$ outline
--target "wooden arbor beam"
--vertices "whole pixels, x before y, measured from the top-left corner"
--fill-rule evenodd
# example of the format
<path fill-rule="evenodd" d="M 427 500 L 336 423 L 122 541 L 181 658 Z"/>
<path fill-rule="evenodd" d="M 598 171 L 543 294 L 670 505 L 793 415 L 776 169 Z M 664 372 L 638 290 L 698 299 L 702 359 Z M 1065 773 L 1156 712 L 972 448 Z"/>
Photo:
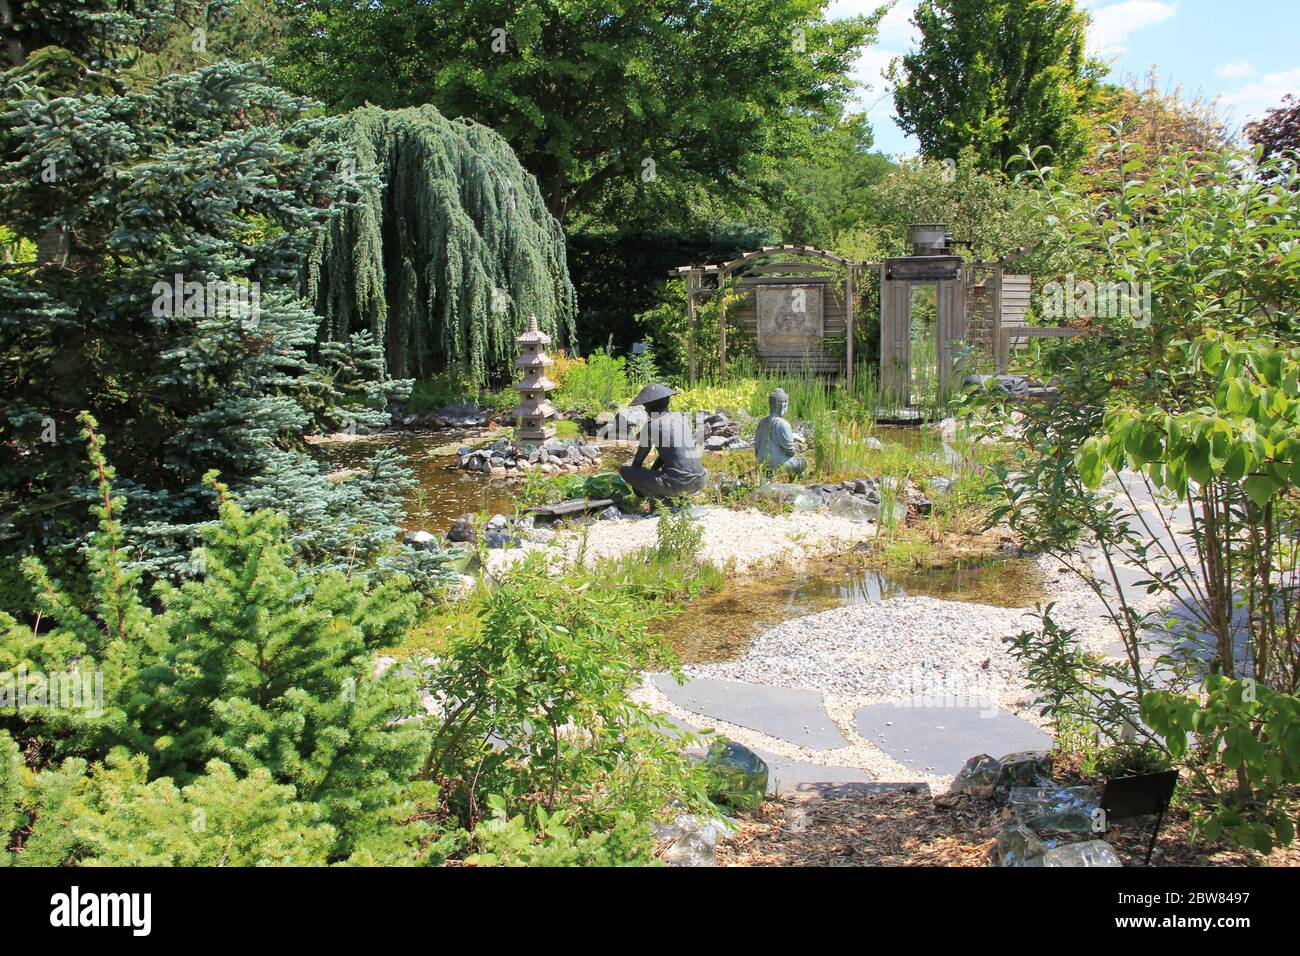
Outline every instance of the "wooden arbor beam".
<path fill-rule="evenodd" d="M 848 327 L 846 371 L 847 381 L 851 386 L 853 371 L 853 298 L 856 286 L 856 275 L 861 263 L 813 247 L 786 244 L 779 246 L 770 246 L 747 252 L 730 261 L 704 266 L 684 265 L 669 271 L 670 277 L 687 279 L 689 339 L 689 372 L 691 386 L 696 385 L 698 370 L 697 346 L 698 318 L 696 307 L 696 296 L 706 291 L 715 291 L 719 309 L 719 364 L 722 375 L 726 370 L 726 320 L 724 294 L 727 277 L 741 267 L 757 259 L 774 258 L 784 255 L 806 258 L 816 258 L 835 266 L 847 269 L 849 273 L 846 291 L 846 323 Z M 715 276 L 716 286 L 714 290 L 702 290 L 701 279 L 705 274 Z"/>

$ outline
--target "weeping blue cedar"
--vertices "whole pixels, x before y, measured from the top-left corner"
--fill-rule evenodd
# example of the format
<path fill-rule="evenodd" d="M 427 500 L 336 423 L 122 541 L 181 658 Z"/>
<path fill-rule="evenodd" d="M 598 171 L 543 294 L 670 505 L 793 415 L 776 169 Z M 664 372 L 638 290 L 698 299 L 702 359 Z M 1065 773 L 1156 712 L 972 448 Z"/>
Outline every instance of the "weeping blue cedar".
<path fill-rule="evenodd" d="M 514 341 L 534 312 L 543 328 L 563 347 L 575 346 L 576 295 L 568 275 L 563 229 L 548 212 L 533 177 L 523 169 L 508 144 L 492 130 L 470 121 L 447 119 L 431 106 L 392 111 L 367 106 L 342 117 L 339 135 L 355 149 L 358 173 L 377 173 L 384 186 L 362 186 L 360 203 L 343 211 L 320 236 L 306 270 L 306 292 L 323 318 L 322 340 L 369 330 L 385 350 L 389 372 L 396 377 L 424 377 L 446 368 L 459 367 L 477 384 L 508 373 L 516 348 Z"/>

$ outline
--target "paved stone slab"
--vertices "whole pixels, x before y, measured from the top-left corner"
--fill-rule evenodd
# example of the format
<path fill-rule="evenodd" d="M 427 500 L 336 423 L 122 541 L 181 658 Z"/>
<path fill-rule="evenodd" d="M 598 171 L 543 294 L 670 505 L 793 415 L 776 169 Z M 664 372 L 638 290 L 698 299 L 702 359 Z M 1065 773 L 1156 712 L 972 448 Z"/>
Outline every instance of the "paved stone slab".
<path fill-rule="evenodd" d="M 856 730 L 867 740 L 911 770 L 946 775 L 955 775 L 969 757 L 982 752 L 998 758 L 1010 752 L 1051 747 L 1052 737 L 1032 724 L 1001 710 L 970 707 L 912 707 L 888 704 L 861 707 L 855 715 Z"/>
<path fill-rule="evenodd" d="M 824 710 L 822 694 L 817 691 L 708 679 L 690 679 L 680 686 L 667 674 L 656 674 L 649 679 L 674 704 L 692 712 L 751 729 L 788 742 L 815 750 L 837 749 L 849 745 Z"/>
<path fill-rule="evenodd" d="M 859 793 L 879 793 L 918 788 L 928 792 L 928 785 L 921 782 L 877 782 L 869 771 L 853 768 L 814 764 L 783 757 L 764 750 L 755 750 L 757 754 L 769 765 L 769 775 L 767 793 L 771 795 L 812 795 L 825 798 L 837 798 Z M 684 732 L 697 733 L 701 730 L 674 718 L 666 717 L 671 726 L 667 732 L 675 737 Z M 706 754 L 704 747 L 696 747 L 688 751 L 701 758 Z"/>
<path fill-rule="evenodd" d="M 871 772 L 863 769 L 813 764 L 781 756 L 762 750 L 756 752 L 769 766 L 768 795 L 784 795 L 811 792 L 854 784 L 864 786 L 877 784 Z"/>
<path fill-rule="evenodd" d="M 809 794 L 827 798 L 847 796 L 852 793 L 882 793 L 912 788 L 929 789 L 925 783 L 895 782 L 879 782 L 870 771 L 863 769 L 815 764 L 792 759 L 756 749 L 757 754 L 769 765 L 768 795 L 786 795 Z"/>

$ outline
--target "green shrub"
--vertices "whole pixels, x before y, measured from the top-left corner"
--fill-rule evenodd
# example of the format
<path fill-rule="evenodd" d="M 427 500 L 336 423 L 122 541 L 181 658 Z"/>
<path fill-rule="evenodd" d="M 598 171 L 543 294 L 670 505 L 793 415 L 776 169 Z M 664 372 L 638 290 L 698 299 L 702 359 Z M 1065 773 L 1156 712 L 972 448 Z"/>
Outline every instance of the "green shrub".
<path fill-rule="evenodd" d="M 603 350 L 597 350 L 587 357 L 584 362 L 570 364 L 560 385 L 552 394 L 553 402 L 560 408 L 567 411 L 574 411 L 592 417 L 620 402 L 631 397 L 624 357 L 611 356 Z"/>
<path fill-rule="evenodd" d="M 597 586 L 582 574 L 558 579 L 547 572 L 545 560 L 535 554 L 502 574 L 482 601 L 480 631 L 453 636 L 438 665 L 425 674 L 426 688 L 448 710 L 427 751 L 421 776 L 441 784 L 449 812 L 472 831 L 488 818 L 532 817 L 532 808 L 575 810 L 568 827 L 575 837 L 607 831 L 627 814 L 646 821 L 676 801 L 707 809 L 707 798 L 680 742 L 665 735 L 666 721 L 631 698 L 644 670 L 672 666 L 669 652 L 646 632 L 644 609 L 634 597 L 618 589 Z"/>
<path fill-rule="evenodd" d="M 113 495 L 111 473 L 89 419 L 90 454 L 100 488 L 99 529 L 87 551 L 92 595 L 82 604 L 67 595 L 39 561 L 30 558 L 23 567 L 37 596 L 42 628 L 32 627 L 0 613 L 0 671 L 45 675 L 102 675 L 102 703 L 77 708 L 49 698 L 3 711 L 0 728 L 20 739 L 40 741 L 38 772 L 60 766 L 79 779 L 89 762 L 98 766 L 120 747 L 132 753 L 129 773 L 118 760 L 119 776 L 143 784 L 146 776 L 168 778 L 184 789 L 214 771 L 214 761 L 243 778 L 267 779 L 295 794 L 305 808 L 286 811 L 294 828 L 305 820 L 332 839 L 319 860 L 344 858 L 370 837 L 384 810 L 401 800 L 420 756 L 422 732 L 407 719 L 421 711 L 413 680 L 395 673 L 376 678 L 371 649 L 396 641 L 415 618 L 415 606 L 401 579 L 375 587 L 337 572 L 309 574 L 296 567 L 284 517 L 266 510 L 247 515 L 215 480 L 220 519 L 203 532 L 205 546 L 191 557 L 201 576 L 181 586 L 158 585 L 147 601 L 139 572 L 127 565 L 119 516 L 126 503 Z M 141 800 L 164 799 L 161 783 Z"/>

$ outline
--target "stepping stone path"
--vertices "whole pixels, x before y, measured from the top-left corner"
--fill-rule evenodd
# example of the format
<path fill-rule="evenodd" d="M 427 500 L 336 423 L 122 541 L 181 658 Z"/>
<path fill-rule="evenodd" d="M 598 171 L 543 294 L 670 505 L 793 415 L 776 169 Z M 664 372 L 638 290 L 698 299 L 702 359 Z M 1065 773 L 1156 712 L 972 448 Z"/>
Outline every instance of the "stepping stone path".
<path fill-rule="evenodd" d="M 860 708 L 855 715 L 855 727 L 861 736 L 903 765 L 914 771 L 939 775 L 955 775 L 973 753 L 1002 753 L 1051 748 L 1052 737 L 1029 722 L 994 707 L 928 707 L 876 704 Z"/>
<path fill-rule="evenodd" d="M 691 679 L 681 686 L 668 674 L 652 676 L 651 681 L 671 702 L 688 711 L 731 723 L 813 750 L 828 750 L 846 747 L 848 743 L 826 713 L 821 692 L 713 679 Z"/>
<path fill-rule="evenodd" d="M 825 711 L 823 695 L 817 691 L 711 679 L 691 679 L 681 686 L 667 674 L 655 674 L 648 679 L 670 702 L 692 713 L 749 729 L 810 750 L 833 751 L 850 745 Z M 881 792 L 916 787 L 927 788 L 925 783 L 901 782 L 881 783 L 866 769 L 809 762 L 751 747 L 769 765 L 768 795 L 813 794 L 824 797 L 836 797 L 855 792 Z M 707 725 L 692 726 L 671 718 L 670 723 L 685 730 L 697 732 Z"/>

